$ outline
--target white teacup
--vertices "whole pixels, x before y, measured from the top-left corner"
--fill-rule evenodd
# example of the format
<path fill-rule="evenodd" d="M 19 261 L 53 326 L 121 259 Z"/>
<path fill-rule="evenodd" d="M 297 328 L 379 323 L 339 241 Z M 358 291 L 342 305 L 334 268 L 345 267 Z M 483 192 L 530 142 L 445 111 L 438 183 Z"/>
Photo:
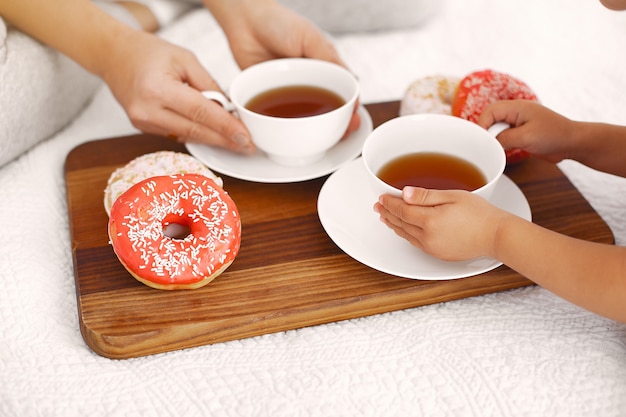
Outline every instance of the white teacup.
<path fill-rule="evenodd" d="M 372 179 L 371 184 L 379 194 L 390 194 L 401 197 L 401 190 L 386 183 L 378 177 L 381 168 L 394 159 L 409 154 L 423 152 L 444 154 L 459 158 L 478 168 L 484 176 L 486 184 L 472 191 L 486 199 L 490 198 L 495 185 L 503 173 L 506 163 L 505 152 L 496 137 L 501 131 L 509 127 L 506 123 L 496 123 L 488 131 L 471 122 L 457 117 L 438 114 L 415 114 L 395 118 L 379 126 L 366 138 L 362 153 L 365 166 Z"/>
<path fill-rule="evenodd" d="M 343 67 L 325 61 L 301 58 L 287 58 L 263 62 L 246 69 L 236 76 L 229 88 L 230 101 L 216 91 L 207 91 L 202 94 L 206 97 L 219 102 L 227 109 L 236 112 L 250 133 L 253 143 L 272 160 L 282 165 L 293 166 L 300 166 L 314 163 L 323 157 L 327 151 L 337 143 L 345 133 L 350 122 L 359 93 L 359 85 L 355 77 Z M 306 86 L 323 88 L 332 92 L 341 97 L 344 102 L 340 107 L 322 114 L 303 117 L 283 117 L 269 116 L 251 111 L 246 106 L 251 99 L 269 90 L 290 86 Z"/>

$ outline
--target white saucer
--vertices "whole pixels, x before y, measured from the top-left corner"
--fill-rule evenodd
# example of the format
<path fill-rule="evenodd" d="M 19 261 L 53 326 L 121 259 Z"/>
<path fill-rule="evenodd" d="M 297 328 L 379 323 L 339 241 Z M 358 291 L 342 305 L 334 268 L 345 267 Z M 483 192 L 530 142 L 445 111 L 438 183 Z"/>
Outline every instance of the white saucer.
<path fill-rule="evenodd" d="M 331 175 L 323 185 L 318 198 L 318 212 L 321 223 L 329 236 L 343 251 L 356 260 L 370 267 L 383 272 L 401 277 L 426 280 L 443 280 L 467 277 L 489 271 L 501 265 L 499 261 L 489 258 L 481 258 L 460 262 L 449 262 L 440 260 L 426 254 L 399 237 L 379 220 L 379 215 L 372 209 L 379 196 L 368 186 L 366 169 L 360 157 Z M 496 186 L 493 196 L 493 203 L 497 206 L 530 221 L 531 217 L 530 206 L 520 189 L 507 177 L 503 176 Z"/>
<path fill-rule="evenodd" d="M 245 180 L 266 183 L 283 183 L 304 181 L 324 176 L 336 170 L 360 155 L 363 143 L 368 135 L 372 130 L 372 121 L 370 115 L 364 107 L 360 106 L 358 110 L 361 120 L 359 129 L 330 149 L 321 161 L 308 165 L 299 167 L 291 167 L 279 165 L 268 158 L 263 152 L 259 151 L 250 156 L 242 155 L 220 148 L 190 143 L 186 145 L 188 151 L 211 169 L 232 177 Z"/>

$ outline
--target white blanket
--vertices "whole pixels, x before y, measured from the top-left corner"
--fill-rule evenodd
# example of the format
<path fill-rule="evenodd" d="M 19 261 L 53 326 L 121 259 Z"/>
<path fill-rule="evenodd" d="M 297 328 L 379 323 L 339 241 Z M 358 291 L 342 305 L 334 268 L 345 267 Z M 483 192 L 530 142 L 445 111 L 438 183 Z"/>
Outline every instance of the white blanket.
<path fill-rule="evenodd" d="M 105 87 L 70 126 L 0 170 L 0 279 L 3 289 L 0 293 L 0 416 L 398 416 L 422 415 L 453 416 L 626 416 L 626 326 L 591 314 L 536 286 L 364 318 L 128 360 L 111 360 L 98 356 L 86 346 L 79 331 L 62 167 L 68 151 L 84 141 L 136 132 Z M 414 30 L 337 36 L 336 43 L 347 63 L 361 79 L 363 103 L 400 99 L 411 80 L 431 74 L 463 75 L 476 69 L 491 68 L 512 74 L 527 82 L 547 106 L 571 118 L 626 124 L 626 53 L 626 14 L 605 10 L 597 0 L 449 0 L 439 14 L 427 24 Z M 225 88 L 237 70 L 222 35 L 206 10 L 195 11 L 163 32 L 163 37 L 192 49 Z M 560 166 L 610 226 L 619 245 L 626 245 L 626 180 L 604 175 L 569 161 Z"/>

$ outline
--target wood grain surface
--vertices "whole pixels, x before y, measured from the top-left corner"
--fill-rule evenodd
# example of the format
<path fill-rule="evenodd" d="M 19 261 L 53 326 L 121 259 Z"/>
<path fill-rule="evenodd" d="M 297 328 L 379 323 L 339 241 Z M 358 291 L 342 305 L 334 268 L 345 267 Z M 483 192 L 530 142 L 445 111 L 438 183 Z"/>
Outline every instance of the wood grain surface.
<path fill-rule="evenodd" d="M 326 234 L 319 221 L 316 209 L 317 196 L 326 177 L 294 184 L 264 184 L 244 181 L 224 176 L 224 186 L 237 204 L 241 215 L 243 235 L 240 253 L 229 269 L 208 285 L 198 290 L 162 291 L 150 288 L 133 279 L 119 262 L 108 242 L 106 213 L 103 207 L 103 194 L 107 179 L 114 169 L 140 155 L 160 150 L 186 151 L 183 146 L 167 139 L 147 134 L 88 142 L 77 147 L 68 154 L 65 167 L 68 209 L 80 327 L 85 343 L 97 353 L 108 358 L 128 358 L 215 343 L 474 296 L 530 285 L 529 281 L 504 265 L 485 274 L 462 279 L 443 281 L 423 281 L 400 278 L 382 273 L 361 264 L 343 253 Z M 613 244 L 613 236 L 609 228 L 557 167 L 534 158 L 507 169 L 506 174 L 521 188 L 530 203 L 534 222 L 556 231 L 582 239 Z M 399 102 L 388 102 L 367 105 L 375 126 L 397 115 Z"/>

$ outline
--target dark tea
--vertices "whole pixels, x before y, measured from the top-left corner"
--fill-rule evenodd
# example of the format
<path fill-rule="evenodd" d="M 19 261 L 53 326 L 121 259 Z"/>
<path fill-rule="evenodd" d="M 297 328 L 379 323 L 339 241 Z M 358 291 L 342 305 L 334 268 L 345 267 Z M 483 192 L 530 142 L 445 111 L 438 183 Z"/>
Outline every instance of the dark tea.
<path fill-rule="evenodd" d="M 261 114 L 274 117 L 290 118 L 307 117 L 322 114 L 336 109 L 345 104 L 345 100 L 337 94 L 329 90 L 319 87 L 303 85 L 290 86 L 275 88 L 264 92 L 252 98 L 245 106 L 249 110 Z"/>
<path fill-rule="evenodd" d="M 482 172 L 474 164 L 455 156 L 439 153 L 419 152 L 401 156 L 390 161 L 379 170 L 378 177 L 388 184 L 400 190 L 405 186 L 414 186 L 426 188 L 443 190 L 456 189 L 471 191 L 475 190 L 485 185 L 487 181 Z"/>

